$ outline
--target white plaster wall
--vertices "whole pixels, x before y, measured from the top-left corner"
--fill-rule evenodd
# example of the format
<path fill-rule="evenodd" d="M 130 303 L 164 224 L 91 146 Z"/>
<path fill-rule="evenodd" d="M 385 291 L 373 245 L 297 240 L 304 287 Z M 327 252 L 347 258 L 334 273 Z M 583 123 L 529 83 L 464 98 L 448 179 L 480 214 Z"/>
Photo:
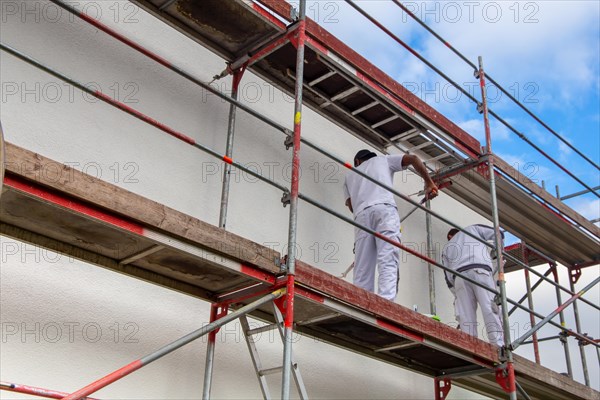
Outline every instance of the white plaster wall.
<path fill-rule="evenodd" d="M 70 392 L 208 322 L 208 303 L 3 237 L 2 242 L 1 309 L 2 329 L 0 379 Z M 0 61 L 2 88 L 1 117 L 6 140 L 91 174 L 213 224 L 218 223 L 222 166 L 217 160 L 105 104 L 89 99 L 57 79 L 1 52 Z M 3 11 L 0 38 L 7 44 L 84 83 L 95 82 L 105 92 L 114 96 L 117 86 L 122 101 L 218 151 L 224 153 L 228 105 L 79 20 L 64 13 L 56 19 L 55 8 L 45 1 L 0 1 L 16 4 L 18 15 Z M 311 398 L 335 399 L 432 399 L 433 380 L 301 336 L 294 349 Z M 79 1 L 92 14 L 101 9 L 103 21 L 206 82 L 223 69 L 224 62 L 205 49 L 126 2 L 109 0 L 100 2 Z M 201 397 L 206 342 L 199 341 L 97 393 L 99 398 L 192 399 Z M 231 187 L 228 230 L 282 251 L 287 240 L 288 209 L 281 206 L 279 191 L 238 172 Z M 301 202 L 298 235 L 300 258 L 333 274 L 341 274 L 352 261 L 353 228 Z M 291 154 L 283 146 L 283 135 L 239 111 L 233 159 L 252 165 L 287 186 Z M 234 323 L 218 334 L 213 393 L 213 398 L 257 398 L 261 395 L 239 330 Z M 305 146 L 302 150 L 302 192 L 349 216 L 343 205 L 342 185 L 344 171 Z M 293 103 L 250 73 L 246 73 L 241 85 L 241 100 L 291 128 Z M 302 134 L 349 161 L 363 143 L 305 108 Z M 403 256 L 398 303 L 408 306 L 417 305 L 421 312 L 429 312 L 427 265 L 410 256 Z M 464 225 L 483 220 L 444 195 L 433 202 L 433 209 Z M 403 242 L 423 250 L 425 245 L 424 214 L 419 211 L 403 224 Z M 441 271 L 436 270 L 437 311 L 444 322 L 453 322 L 450 293 L 446 290 Z M 266 358 L 277 366 L 282 355 L 279 341 L 266 336 L 259 341 Z M 397 177 L 397 187 L 404 193 L 414 193 L 423 186 L 413 177 Z M 434 219 L 434 242 L 442 244 L 448 227 Z M 479 399 L 483 397 L 453 387 L 451 399 Z M 279 378 L 272 378 L 275 396 L 279 394 Z M 399 202 L 401 216 L 413 207 Z M 0 393 L 1 398 L 21 398 L 17 394 Z M 217 85 L 229 90 L 227 79 Z"/>

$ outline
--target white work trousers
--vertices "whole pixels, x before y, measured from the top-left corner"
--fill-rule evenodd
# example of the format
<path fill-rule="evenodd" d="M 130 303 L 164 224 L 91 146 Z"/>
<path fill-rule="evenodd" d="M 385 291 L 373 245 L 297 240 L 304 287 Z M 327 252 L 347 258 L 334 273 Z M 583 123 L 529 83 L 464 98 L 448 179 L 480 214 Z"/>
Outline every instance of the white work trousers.
<path fill-rule="evenodd" d="M 400 249 L 381 239 L 377 239 L 371 234 L 355 227 L 355 255 L 354 284 L 369 291 L 374 292 L 375 272 L 377 265 L 379 274 L 378 281 L 378 295 L 389 300 L 394 300 L 397 294 L 399 258 L 400 254 Z M 356 216 L 355 221 L 359 224 L 367 227 L 395 241 L 400 241 L 400 222 L 397 210 L 395 206 L 384 204 L 379 204 L 367 208 Z"/>
<path fill-rule="evenodd" d="M 456 317 L 462 331 L 478 337 L 478 330 L 477 317 L 476 313 L 478 303 L 481 309 L 489 342 L 500 346 L 504 346 L 503 330 L 500 315 L 500 310 L 498 306 L 494 301 L 495 295 L 485 289 L 465 280 L 456 275 L 454 282 L 455 294 L 456 297 L 455 304 Z M 493 276 L 491 272 L 481 268 L 475 268 L 462 272 L 462 274 L 477 282 L 490 288 L 496 288 Z"/>

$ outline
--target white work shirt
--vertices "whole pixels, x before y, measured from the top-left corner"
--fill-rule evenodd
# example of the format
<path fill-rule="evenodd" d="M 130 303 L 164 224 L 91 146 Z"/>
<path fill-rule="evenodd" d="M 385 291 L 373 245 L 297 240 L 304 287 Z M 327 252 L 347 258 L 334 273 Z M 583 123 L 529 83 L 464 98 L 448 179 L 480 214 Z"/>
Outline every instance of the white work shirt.
<path fill-rule="evenodd" d="M 396 205 L 394 195 L 389 191 L 351 170 L 345 177 L 344 192 L 346 201 L 350 197 L 354 215 L 356 216 L 362 212 L 365 208 L 378 204 L 385 204 Z M 402 165 L 403 154 L 393 155 L 377 156 L 363 162 L 356 168 L 361 172 L 389 187 L 393 187 L 393 174 L 404 169 Z"/>
<path fill-rule="evenodd" d="M 490 253 L 490 248 L 484 244 L 470 236 L 462 232 L 458 232 L 445 246 L 442 252 L 442 264 L 446 267 L 459 272 L 470 267 L 482 267 L 491 271 L 495 270 Z M 491 242 L 494 238 L 494 228 L 489 226 L 476 224 L 466 227 L 464 230 L 484 241 Z M 452 284 L 454 280 L 453 276 L 445 271 L 447 283 Z"/>

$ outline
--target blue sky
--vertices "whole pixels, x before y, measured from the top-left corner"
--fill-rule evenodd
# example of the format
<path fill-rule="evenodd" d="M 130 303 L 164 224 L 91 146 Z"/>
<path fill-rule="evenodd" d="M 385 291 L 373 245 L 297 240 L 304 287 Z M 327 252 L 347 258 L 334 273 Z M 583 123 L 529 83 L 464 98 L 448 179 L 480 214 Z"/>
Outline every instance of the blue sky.
<path fill-rule="evenodd" d="M 475 64 L 479 55 L 483 56 L 486 72 L 552 128 L 598 164 L 600 155 L 600 3 L 595 1 L 447 1 L 443 2 L 403 1 L 406 6 Z M 483 143 L 484 137 L 482 117 L 474 111 L 474 105 L 437 74 L 343 1 L 308 0 L 307 14 L 391 76 L 403 84 Z M 390 0 L 358 0 L 357 4 L 372 15 L 465 89 L 476 83 L 471 68 L 461 60 Z M 490 108 L 591 187 L 600 186 L 600 173 L 494 88 L 489 88 Z M 544 180 L 548 191 L 555 195 L 555 185 L 559 186 L 561 196 L 585 189 L 492 117 L 491 122 L 494 152 L 539 184 Z M 591 220 L 600 217 L 600 200 L 589 194 L 565 202 Z M 469 89 L 480 99 L 479 88 Z"/>

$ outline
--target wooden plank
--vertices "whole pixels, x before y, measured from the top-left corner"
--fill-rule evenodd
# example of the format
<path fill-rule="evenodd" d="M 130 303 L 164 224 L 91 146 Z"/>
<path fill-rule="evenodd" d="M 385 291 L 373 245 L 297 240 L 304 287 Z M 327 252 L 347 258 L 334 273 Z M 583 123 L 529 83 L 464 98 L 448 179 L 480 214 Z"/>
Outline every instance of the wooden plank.
<path fill-rule="evenodd" d="M 497 348 L 490 344 L 411 310 L 399 304 L 392 303 L 375 294 L 357 287 L 352 284 L 298 260 L 296 267 L 296 279 L 301 284 L 346 302 L 380 317 L 404 326 L 441 343 L 455 347 L 485 361 L 493 363 L 498 362 Z"/>
<path fill-rule="evenodd" d="M 17 175 L 68 195 L 101 207 L 113 213 L 126 216 L 140 223 L 192 241 L 213 251 L 252 265 L 273 273 L 279 272 L 279 268 L 274 264 L 274 260 L 280 256 L 278 252 L 263 246 L 163 205 L 135 194 L 35 153 L 6 142 L 6 171 Z M 57 170 L 58 174 L 46 173 Z"/>

